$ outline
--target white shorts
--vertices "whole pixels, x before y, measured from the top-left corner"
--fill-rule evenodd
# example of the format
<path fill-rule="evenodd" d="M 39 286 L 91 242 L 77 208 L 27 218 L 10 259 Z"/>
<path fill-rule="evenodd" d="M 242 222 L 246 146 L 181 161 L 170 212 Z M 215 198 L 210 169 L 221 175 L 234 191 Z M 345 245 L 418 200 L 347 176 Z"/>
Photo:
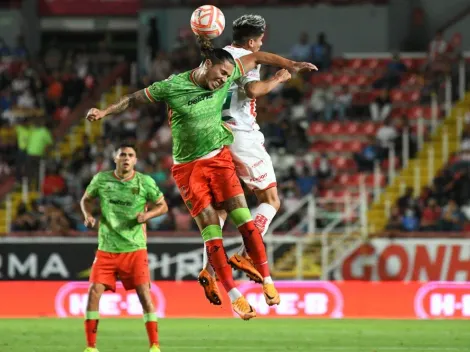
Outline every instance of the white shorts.
<path fill-rule="evenodd" d="M 238 177 L 245 183 L 250 190 L 263 190 L 277 186 L 275 173 L 271 159 L 264 146 L 264 135 L 259 131 L 233 131 L 234 135 L 234 143 L 229 146 Z"/>

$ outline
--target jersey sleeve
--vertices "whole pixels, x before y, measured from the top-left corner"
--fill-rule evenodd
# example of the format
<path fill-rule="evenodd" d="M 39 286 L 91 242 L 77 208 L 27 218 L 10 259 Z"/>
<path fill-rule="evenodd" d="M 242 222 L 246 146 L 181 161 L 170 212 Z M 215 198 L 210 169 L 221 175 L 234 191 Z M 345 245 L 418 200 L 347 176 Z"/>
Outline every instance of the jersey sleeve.
<path fill-rule="evenodd" d="M 260 74 L 258 67 L 256 67 L 256 68 L 250 71 L 238 79 L 236 82 L 240 87 L 244 87 L 247 83 L 258 81 L 262 80 L 261 79 Z"/>
<path fill-rule="evenodd" d="M 157 185 L 155 181 L 155 180 L 148 176 L 144 178 L 144 186 L 146 193 L 146 200 L 149 202 L 155 202 L 163 197 L 163 194 Z"/>
<path fill-rule="evenodd" d="M 100 181 L 100 173 L 99 173 L 95 175 L 86 189 L 86 193 L 95 198 L 99 196 L 99 190 L 101 182 Z"/>
<path fill-rule="evenodd" d="M 170 76 L 170 77 L 162 81 L 155 82 L 144 90 L 147 97 L 151 102 L 164 101 L 165 101 L 168 96 L 168 95 L 170 88 L 170 82 L 173 76 Z"/>

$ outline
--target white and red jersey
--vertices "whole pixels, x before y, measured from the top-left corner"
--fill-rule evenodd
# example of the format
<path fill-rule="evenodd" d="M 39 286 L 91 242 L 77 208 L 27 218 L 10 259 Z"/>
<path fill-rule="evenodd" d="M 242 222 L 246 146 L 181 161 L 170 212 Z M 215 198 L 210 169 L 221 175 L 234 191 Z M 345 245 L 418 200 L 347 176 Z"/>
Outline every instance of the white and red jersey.
<path fill-rule="evenodd" d="M 248 98 L 245 92 L 244 87 L 247 83 L 255 81 L 260 81 L 260 64 L 256 68 L 248 72 L 243 76 L 234 82 L 230 88 L 224 105 L 222 113 L 223 118 L 230 126 L 232 130 L 247 131 L 259 130 L 259 126 L 256 121 L 256 99 Z M 229 45 L 224 48 L 226 50 L 236 59 L 252 53 L 252 52 L 243 48 Z"/>

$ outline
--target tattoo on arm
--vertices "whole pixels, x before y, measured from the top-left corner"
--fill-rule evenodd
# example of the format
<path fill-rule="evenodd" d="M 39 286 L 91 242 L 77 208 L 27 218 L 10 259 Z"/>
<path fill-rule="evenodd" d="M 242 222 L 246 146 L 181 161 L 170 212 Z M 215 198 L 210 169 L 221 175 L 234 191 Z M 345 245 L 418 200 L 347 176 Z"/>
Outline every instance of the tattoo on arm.
<path fill-rule="evenodd" d="M 105 109 L 106 115 L 118 114 L 122 112 L 131 107 L 138 107 L 138 106 L 151 103 L 151 102 L 147 97 L 144 90 L 139 90 L 137 92 L 123 96 L 119 101 Z"/>
<path fill-rule="evenodd" d="M 231 198 L 224 202 L 224 209 L 225 209 L 227 213 L 229 213 L 236 209 L 241 208 L 248 208 L 247 203 L 245 198 L 244 195 L 240 195 Z"/>

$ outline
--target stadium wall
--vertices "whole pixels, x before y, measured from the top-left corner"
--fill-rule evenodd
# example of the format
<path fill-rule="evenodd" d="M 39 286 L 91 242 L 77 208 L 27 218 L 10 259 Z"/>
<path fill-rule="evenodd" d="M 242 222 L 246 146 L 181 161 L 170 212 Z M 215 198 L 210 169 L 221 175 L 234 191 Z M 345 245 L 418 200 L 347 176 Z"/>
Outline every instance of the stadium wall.
<path fill-rule="evenodd" d="M 334 319 L 347 318 L 406 319 L 470 319 L 470 283 L 429 282 L 425 283 L 383 282 L 379 283 L 361 282 L 289 281 L 278 281 L 277 286 L 281 296 L 281 305 L 272 307 L 267 307 L 260 286 L 249 282 L 239 282 L 239 288 L 256 310 L 259 317 L 272 318 L 329 318 Z M 15 317 L 59 317 L 82 318 L 85 312 L 88 282 L 49 282 L 31 281 L 29 282 L 0 282 L 0 318 Z M 201 289 L 195 281 L 187 282 L 160 281 L 152 283 L 151 290 L 158 317 L 181 318 L 193 317 L 210 318 L 229 318 L 234 317 L 228 298 L 224 297 L 223 306 L 212 306 L 206 300 Z M 101 297 L 100 310 L 101 317 L 141 317 L 142 312 L 137 295 L 134 291 L 126 292 L 119 284 L 116 292 L 107 292 Z M 187 292 L 194 292 L 189 301 Z"/>

